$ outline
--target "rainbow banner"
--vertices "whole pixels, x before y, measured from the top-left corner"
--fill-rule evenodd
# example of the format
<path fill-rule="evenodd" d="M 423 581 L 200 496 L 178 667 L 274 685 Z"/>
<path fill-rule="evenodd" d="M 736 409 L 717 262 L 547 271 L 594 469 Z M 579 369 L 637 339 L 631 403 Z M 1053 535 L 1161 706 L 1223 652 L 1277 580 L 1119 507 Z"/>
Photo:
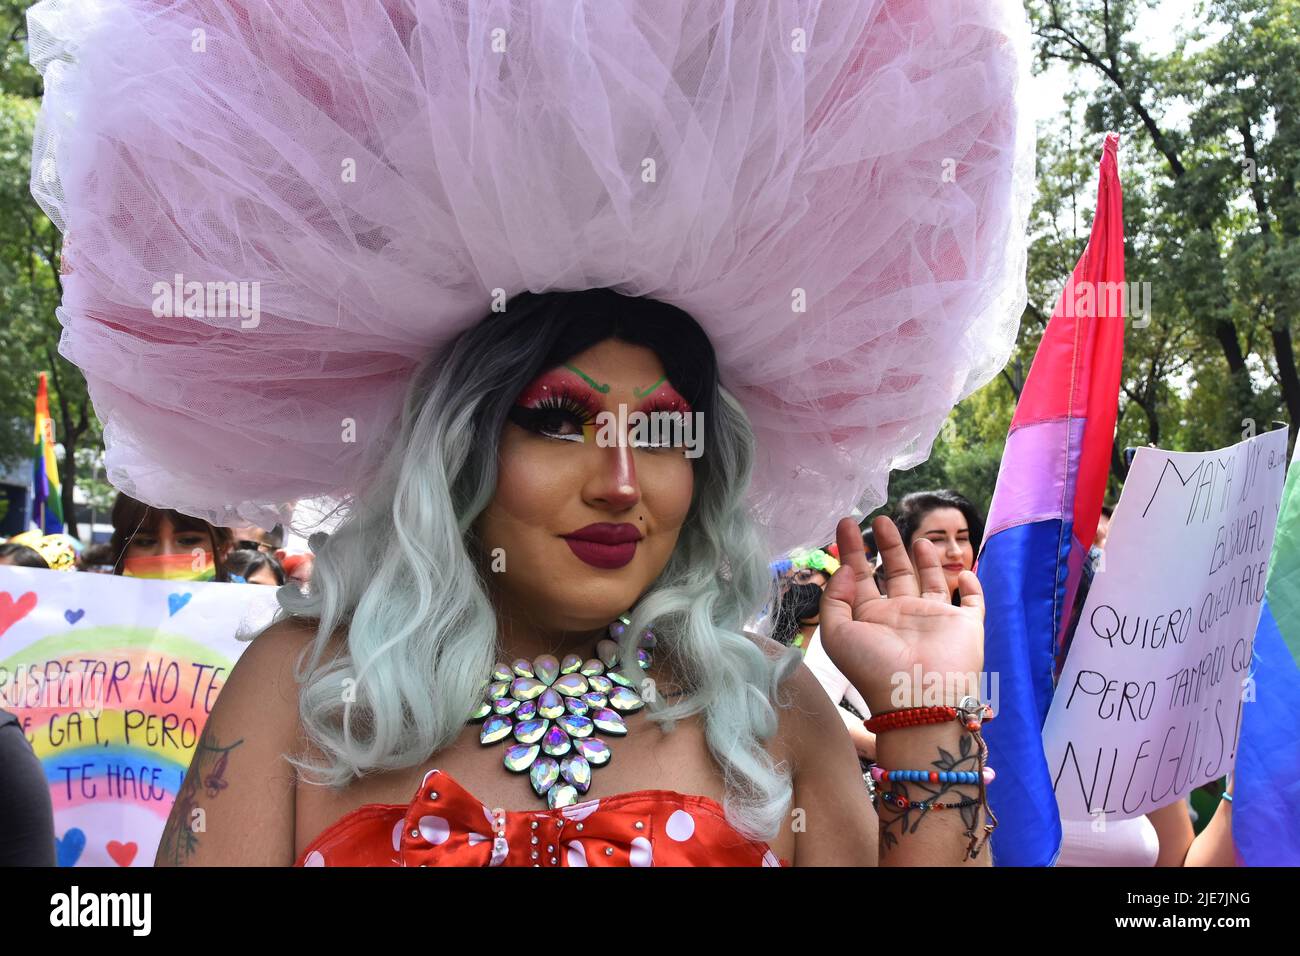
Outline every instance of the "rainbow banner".
<path fill-rule="evenodd" d="M 152 866 L 166 821 L 207 718 L 248 637 L 267 624 L 276 608 L 275 588 L 218 583 L 194 583 L 0 566 L 0 706 L 16 715 L 45 772 L 54 810 L 57 860 L 60 866 Z"/>
<path fill-rule="evenodd" d="M 35 406 L 35 420 L 33 454 L 33 519 L 37 526 L 47 534 L 64 532 L 61 491 L 54 448 L 53 422 L 49 414 L 47 374 L 40 371 Z"/>

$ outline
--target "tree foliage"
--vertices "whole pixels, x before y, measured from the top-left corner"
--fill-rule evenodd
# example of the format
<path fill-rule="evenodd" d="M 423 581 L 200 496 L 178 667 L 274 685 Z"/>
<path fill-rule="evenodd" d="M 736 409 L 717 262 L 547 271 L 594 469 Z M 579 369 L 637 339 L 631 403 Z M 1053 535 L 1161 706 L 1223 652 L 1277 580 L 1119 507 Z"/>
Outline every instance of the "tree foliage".
<path fill-rule="evenodd" d="M 1016 398 L 1056 299 L 1087 241 L 1096 199 L 1096 170 L 1105 131 L 1119 131 L 1128 281 L 1150 283 L 1150 322 L 1129 320 L 1110 494 L 1118 495 L 1124 447 L 1152 443 L 1174 449 L 1201 450 L 1222 447 L 1285 420 L 1294 446 L 1300 403 L 1295 354 L 1297 283 L 1300 278 L 1300 207 L 1294 182 L 1300 167 L 1300 15 L 1300 0 L 1215 0 L 1164 57 L 1144 50 L 1134 25 L 1151 2 L 1128 0 L 1031 1 L 1027 6 L 1035 39 L 1038 71 L 1063 61 L 1078 81 L 1056 120 L 1038 124 L 1038 186 L 1028 270 L 1029 299 L 1013 358 L 999 377 L 956 409 L 930 460 L 908 473 L 894 473 L 889 510 L 908 491 L 945 486 L 958 489 L 986 508 L 993 488 L 987 464 L 999 460 Z"/>
<path fill-rule="evenodd" d="M 81 373 L 57 352 L 61 327 L 55 312 L 63 293 L 58 271 L 62 237 L 33 200 L 29 188 L 33 132 L 39 107 L 40 77 L 26 62 L 25 10 L 28 3 L 8 1 L 0 3 L 0 27 L 7 42 L 0 56 L 0 353 L 5 356 L 0 368 L 0 461 L 11 466 L 32 455 L 34 399 L 38 371 L 49 372 L 50 409 L 57 441 L 64 451 L 58 462 L 63 488 L 63 509 L 70 533 L 77 534 L 73 496 L 78 477 L 76 450 L 100 442 L 100 430 Z"/>

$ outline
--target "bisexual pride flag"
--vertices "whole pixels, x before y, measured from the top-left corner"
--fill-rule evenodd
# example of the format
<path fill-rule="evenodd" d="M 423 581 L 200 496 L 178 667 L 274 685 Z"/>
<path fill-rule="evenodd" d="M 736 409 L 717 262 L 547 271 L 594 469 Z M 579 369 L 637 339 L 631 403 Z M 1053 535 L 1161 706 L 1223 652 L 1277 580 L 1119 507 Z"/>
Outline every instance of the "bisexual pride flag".
<path fill-rule="evenodd" d="M 998 717 L 983 729 L 999 779 L 988 791 L 999 825 L 991 840 L 996 865 L 1045 866 L 1054 863 L 1061 841 L 1061 823 L 1040 736 L 1054 692 L 1055 666 L 1103 503 L 1116 423 L 1124 337 L 1124 277 L 1122 200 L 1117 168 L 1118 134 L 1107 133 L 1100 163 L 1097 207 L 1088 244 L 1069 279 L 1042 338 L 1011 423 L 977 567 L 985 596 L 986 671 L 997 675 Z"/>

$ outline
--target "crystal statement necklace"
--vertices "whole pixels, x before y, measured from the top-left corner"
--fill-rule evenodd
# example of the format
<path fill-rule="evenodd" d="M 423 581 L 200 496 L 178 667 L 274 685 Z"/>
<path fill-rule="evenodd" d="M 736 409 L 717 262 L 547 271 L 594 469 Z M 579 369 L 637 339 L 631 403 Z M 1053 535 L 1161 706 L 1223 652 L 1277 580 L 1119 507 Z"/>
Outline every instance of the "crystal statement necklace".
<path fill-rule="evenodd" d="M 597 642 L 596 657 L 585 661 L 572 653 L 560 661 L 548 653 L 530 661 L 520 658 L 509 665 L 500 662 L 493 668 L 483 701 L 474 710 L 470 722 L 483 721 L 479 740 L 486 746 L 507 740 L 503 763 L 509 771 L 529 774 L 532 787 L 551 809 L 571 805 L 590 788 L 593 768 L 608 764 L 612 751 L 596 732 L 615 737 L 628 734 L 623 714 L 640 710 L 645 704 L 637 689 L 640 683 L 616 669 L 620 661 L 617 641 L 631 622 L 625 615 L 609 626 L 610 637 Z M 655 638 L 649 629 L 638 639 L 637 664 L 643 669 L 650 668 Z"/>

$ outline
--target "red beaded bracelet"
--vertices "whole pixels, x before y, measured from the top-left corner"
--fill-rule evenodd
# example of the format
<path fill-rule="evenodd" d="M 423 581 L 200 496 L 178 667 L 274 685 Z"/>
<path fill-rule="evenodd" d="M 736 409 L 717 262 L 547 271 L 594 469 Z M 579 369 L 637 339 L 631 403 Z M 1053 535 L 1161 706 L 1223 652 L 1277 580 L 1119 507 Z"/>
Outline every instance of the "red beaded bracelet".
<path fill-rule="evenodd" d="M 871 733 L 878 733 L 912 727 L 945 723 L 962 717 L 963 713 L 959 708 L 947 706 L 909 708 L 878 715 L 864 721 L 864 728 Z M 981 720 L 972 719 L 964 724 L 967 730 L 972 732 L 979 729 Z M 984 705 L 983 721 L 992 720 L 994 715 L 990 706 Z"/>

